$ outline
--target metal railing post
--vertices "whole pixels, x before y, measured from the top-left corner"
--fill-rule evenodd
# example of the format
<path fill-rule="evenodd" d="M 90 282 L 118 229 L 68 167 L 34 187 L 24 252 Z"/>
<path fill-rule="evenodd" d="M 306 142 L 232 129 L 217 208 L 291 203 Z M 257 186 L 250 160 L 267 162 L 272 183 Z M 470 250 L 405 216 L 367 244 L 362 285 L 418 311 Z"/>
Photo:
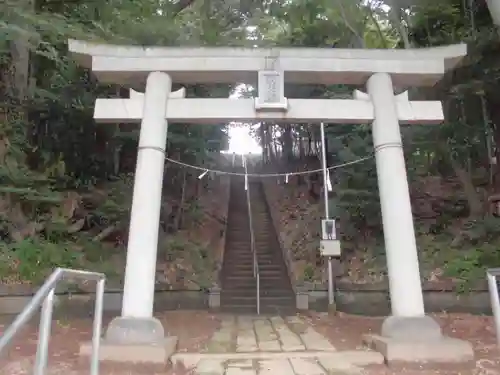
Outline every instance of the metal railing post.
<path fill-rule="evenodd" d="M 103 279 L 98 281 L 96 289 L 96 295 L 94 313 L 93 330 L 92 343 L 91 366 L 90 375 L 99 375 L 99 368 L 100 346 L 102 326 L 103 304 L 104 295 L 105 287 L 105 279 Z"/>
<path fill-rule="evenodd" d="M 260 315 L 260 275 L 258 272 L 257 277 L 257 281 L 256 279 L 257 285 L 257 314 Z"/>
<path fill-rule="evenodd" d="M 39 332 L 35 363 L 34 368 L 34 375 L 44 375 L 47 366 L 48 358 L 48 349 L 51 329 L 52 321 L 53 305 L 55 293 L 55 287 L 50 290 L 45 299 L 43 303 L 42 308 L 40 320 Z"/>
<path fill-rule="evenodd" d="M 44 375 L 47 368 L 48 360 L 48 352 L 51 329 L 55 295 L 55 289 L 59 281 L 66 277 L 89 280 L 93 280 L 97 282 L 96 291 L 95 316 L 93 322 L 93 329 L 91 365 L 91 375 L 98 375 L 99 371 L 99 353 L 102 324 L 103 302 L 105 286 L 105 275 L 101 273 L 69 269 L 57 268 L 46 280 L 23 310 L 18 315 L 11 324 L 0 337 L 0 355 L 5 350 L 17 333 L 31 318 L 39 307 L 42 306 L 40 319 L 39 334 L 36 356 L 33 375 Z"/>
<path fill-rule="evenodd" d="M 255 247 L 255 238 L 254 233 L 253 222 L 252 209 L 250 201 L 250 187 L 248 181 L 248 169 L 246 160 L 242 154 L 243 164 L 245 172 L 245 183 L 247 203 L 248 214 L 249 220 L 250 242 L 251 249 L 253 257 L 253 268 L 254 278 L 256 278 L 256 304 L 257 314 L 260 315 L 260 275 L 258 263 L 257 255 Z"/>
<path fill-rule="evenodd" d="M 488 289 L 489 287 L 490 301 L 495 324 L 497 344 L 500 348 L 500 299 L 497 281 L 496 278 L 500 276 L 500 268 L 496 268 L 494 269 L 490 269 L 487 271 Z"/>

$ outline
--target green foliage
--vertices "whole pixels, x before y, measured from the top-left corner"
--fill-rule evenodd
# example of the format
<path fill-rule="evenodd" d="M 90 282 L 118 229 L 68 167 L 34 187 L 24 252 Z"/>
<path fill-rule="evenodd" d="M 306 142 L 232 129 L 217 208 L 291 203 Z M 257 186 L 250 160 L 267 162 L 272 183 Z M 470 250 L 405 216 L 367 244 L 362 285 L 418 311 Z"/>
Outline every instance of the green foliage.
<path fill-rule="evenodd" d="M 170 280 L 170 284 L 175 284 L 175 281 L 181 282 L 185 285 L 188 281 L 195 284 L 199 289 L 207 289 L 212 286 L 214 269 L 216 271 L 216 265 L 214 257 L 206 247 L 198 243 L 180 236 L 172 236 L 167 239 L 159 250 L 159 254 L 160 260 L 165 262 L 175 268 L 177 276 L 188 280 Z"/>
<path fill-rule="evenodd" d="M 26 281 L 37 284 L 43 281 L 54 269 L 58 267 L 80 269 L 85 269 L 91 264 L 94 271 L 105 271 L 108 275 L 112 276 L 111 269 L 102 256 L 96 257 L 96 252 L 105 253 L 102 246 L 96 251 L 96 244 L 89 243 L 83 244 L 79 244 L 72 241 L 62 241 L 54 242 L 39 238 L 26 238 L 25 240 L 11 244 L 2 243 L 0 246 L 0 274 L 4 281 Z M 94 251 L 89 250 L 93 247 Z"/>
<path fill-rule="evenodd" d="M 92 119 L 95 98 L 124 96 L 124 88 L 100 84 L 87 72 L 77 66 L 67 52 L 67 38 L 120 44 L 186 46 L 291 46 L 338 48 L 393 48 L 403 46 L 425 47 L 461 42 L 468 42 L 472 55 L 461 68 L 430 92 L 412 90 L 411 96 L 443 99 L 447 122 L 436 128 L 416 126 L 402 130 L 410 181 L 413 185 L 430 176 L 457 180 L 461 188 L 438 197 L 438 218 L 431 222 L 417 218 L 416 225 L 422 241 L 423 263 L 439 258 L 449 274 L 463 280 L 477 279 L 485 268 L 498 263 L 496 222 L 485 211 L 483 192 L 499 190 L 492 178 L 499 168 L 490 165 L 493 139 L 500 140 L 495 109 L 498 105 L 498 52 L 492 46 L 499 42 L 486 9 L 476 4 L 471 8 L 459 0 L 436 2 L 425 0 L 388 7 L 378 1 L 329 0 L 255 1 L 196 1 L 119 0 L 47 1 L 4 0 L 0 5 L 0 77 L 0 227 L 5 276 L 15 268 L 22 278 L 33 281 L 55 266 L 82 267 L 92 264 L 106 264 L 102 241 L 113 233 L 116 242 L 123 241 L 131 199 L 138 128 L 120 124 L 97 126 Z M 381 226 L 374 160 L 333 171 L 335 190 L 330 203 L 339 210 L 346 240 L 355 241 L 361 232 L 380 238 Z M 210 166 L 217 162 L 209 155 L 227 147 L 227 124 L 213 125 L 169 124 L 167 155 L 193 164 Z M 327 125 L 329 164 L 340 164 L 370 155 L 373 151 L 369 126 Z M 165 244 L 164 255 L 169 262 L 183 260 L 191 265 L 190 272 L 207 276 L 213 262 L 205 247 L 187 240 L 176 232 Z M 169 216 L 185 215 L 183 222 L 201 223 L 203 211 L 191 190 L 188 195 L 183 187 L 183 169 L 168 167 L 164 190 L 183 207 Z M 281 126 L 270 124 L 273 141 L 282 151 L 298 138 L 319 139 L 319 128 L 314 124 L 296 124 Z M 351 97 L 352 87 L 343 86 L 286 86 L 287 97 L 307 97 L 342 98 Z M 188 97 L 227 97 L 233 88 L 227 85 L 194 85 L 187 87 Z M 470 226 L 460 224 L 469 216 L 475 220 Z M 187 186 L 198 180 L 188 173 Z M 453 248 L 447 255 L 441 255 L 443 246 Z M 315 273 L 306 268 L 304 277 L 312 278 Z M 76 192 L 78 198 L 68 199 L 68 192 Z M 174 204 L 163 202 L 167 212 Z"/>
<path fill-rule="evenodd" d="M 312 265 L 309 264 L 304 268 L 303 281 L 310 282 L 314 281 L 315 271 Z"/>
<path fill-rule="evenodd" d="M 0 277 L 10 277 L 12 272 L 18 272 L 20 278 L 37 282 L 46 275 L 46 271 L 56 266 L 96 268 L 106 263 L 105 241 L 123 245 L 131 202 L 132 186 L 138 129 L 122 125 L 97 126 L 92 119 L 95 98 L 123 95 L 123 88 L 100 84 L 87 72 L 77 66 L 67 51 L 67 40 L 71 38 L 108 43 L 144 45 L 191 45 L 246 44 L 246 31 L 240 27 L 252 14 L 247 10 L 234 9 L 223 2 L 196 2 L 186 7 L 185 3 L 125 0 L 113 0 L 109 2 L 82 1 L 72 2 L 39 0 L 35 2 L 6 0 L 0 4 L 0 75 L 3 79 L 0 89 L 0 220 L 3 239 L 2 256 L 9 260 Z M 176 158 L 196 164 L 211 163 L 208 151 L 217 152 L 227 145 L 226 126 L 201 125 L 191 126 L 169 124 L 168 152 Z M 187 86 L 188 96 L 228 97 L 231 88 L 226 85 L 204 86 Z M 186 218 L 201 221 L 202 213 L 195 200 L 190 197 L 183 211 Z M 68 191 L 77 193 L 78 198 L 67 201 Z M 178 170 L 165 178 L 177 182 Z"/>

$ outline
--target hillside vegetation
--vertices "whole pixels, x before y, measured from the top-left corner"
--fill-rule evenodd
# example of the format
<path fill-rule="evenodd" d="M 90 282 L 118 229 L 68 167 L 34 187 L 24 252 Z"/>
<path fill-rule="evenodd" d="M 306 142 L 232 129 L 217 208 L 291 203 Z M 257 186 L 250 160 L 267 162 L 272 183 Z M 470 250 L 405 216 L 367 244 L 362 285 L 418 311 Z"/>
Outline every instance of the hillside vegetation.
<path fill-rule="evenodd" d="M 500 265 L 499 224 L 494 203 L 500 193 L 500 101 L 498 36 L 484 0 L 469 2 L 453 0 L 390 1 L 391 7 L 379 0 L 278 0 L 266 1 L 189 0 L 173 1 L 144 0 L 74 1 L 46 0 L 6 0 L 0 3 L 0 211 L 0 276 L 5 284 L 38 284 L 54 266 L 100 269 L 115 275 L 118 284 L 123 268 L 138 132 L 138 126 L 119 124 L 97 125 L 92 119 L 94 101 L 99 97 L 127 97 L 129 88 L 99 84 L 89 72 L 78 67 L 67 54 L 67 38 L 122 44 L 176 46 L 278 46 L 344 48 L 418 48 L 463 42 L 469 45 L 470 56 L 434 88 L 410 91 L 411 98 L 443 100 L 446 120 L 441 127 L 413 126 L 402 129 L 424 277 L 471 283 L 484 277 L 484 267 Z M 222 176 L 199 181 L 196 171 L 166 162 L 158 282 L 169 288 L 204 288 L 217 282 L 217 269 L 223 247 L 225 206 L 214 203 L 226 196 L 227 182 Z M 383 280 L 385 263 L 374 161 L 369 160 L 331 173 L 334 187 L 330 204 L 340 218 L 345 255 L 340 275 L 356 281 Z M 277 228 L 284 244 L 295 255 L 298 279 L 321 281 L 322 260 L 317 257 L 318 225 L 321 214 L 321 175 L 312 175 L 283 186 L 271 181 L 275 216 L 283 223 Z M 317 124 L 261 124 L 253 128 L 263 147 L 262 161 L 266 170 L 284 172 L 318 167 L 319 131 Z M 227 147 L 227 125 L 183 125 L 169 124 L 167 157 L 195 165 L 218 169 L 225 165 L 217 153 Z M 342 164 L 372 154 L 370 126 L 327 125 L 328 165 Z M 335 86 L 286 85 L 287 98 L 348 98 L 355 87 Z M 236 85 L 188 85 L 188 97 L 227 97 L 234 89 Z M 254 95 L 253 90 L 245 90 L 242 95 Z"/>

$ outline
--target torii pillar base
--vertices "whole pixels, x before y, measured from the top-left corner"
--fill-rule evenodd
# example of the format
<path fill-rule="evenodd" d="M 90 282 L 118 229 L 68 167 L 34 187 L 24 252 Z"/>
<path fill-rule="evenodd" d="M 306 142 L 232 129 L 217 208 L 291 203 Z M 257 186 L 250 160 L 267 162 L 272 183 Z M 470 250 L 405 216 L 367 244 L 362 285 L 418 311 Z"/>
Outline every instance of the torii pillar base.
<path fill-rule="evenodd" d="M 99 357 L 100 361 L 119 363 L 143 363 L 161 366 L 166 365 L 176 350 L 178 340 L 175 336 L 165 337 L 164 328 L 160 321 L 154 318 L 141 319 L 137 318 L 118 317 L 112 320 L 100 345 Z M 80 356 L 85 357 L 90 357 L 92 350 L 92 343 L 83 343 L 80 347 Z"/>
<path fill-rule="evenodd" d="M 363 339 L 364 344 L 383 355 L 386 363 L 390 366 L 404 365 L 406 367 L 430 368 L 443 365 L 464 369 L 474 366 L 474 352 L 471 344 L 467 341 L 444 336 L 438 323 L 431 316 L 413 317 L 401 317 L 389 316 L 383 323 L 380 335 L 366 335 Z"/>

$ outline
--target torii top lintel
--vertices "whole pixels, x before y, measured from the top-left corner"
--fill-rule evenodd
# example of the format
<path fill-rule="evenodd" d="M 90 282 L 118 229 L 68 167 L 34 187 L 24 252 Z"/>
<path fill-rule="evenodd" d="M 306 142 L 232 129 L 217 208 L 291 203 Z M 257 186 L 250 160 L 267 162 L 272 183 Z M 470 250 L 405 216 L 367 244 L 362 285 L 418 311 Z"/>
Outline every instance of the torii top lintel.
<path fill-rule="evenodd" d="M 419 86 L 431 86 L 441 79 L 445 71 L 454 68 L 467 53 L 467 46 L 463 44 L 429 48 L 411 49 L 347 49 L 325 48 L 203 48 L 122 46 L 90 43 L 76 40 L 69 40 L 69 49 L 77 62 L 82 66 L 91 69 L 98 79 L 104 82 L 135 86 L 144 84 L 147 73 L 154 71 L 163 71 L 169 73 L 174 82 L 187 84 L 198 83 L 256 83 L 258 70 L 279 70 L 284 72 L 286 82 L 291 83 L 316 84 L 364 84 L 372 74 L 382 72 L 391 74 L 395 85 L 400 87 Z"/>

